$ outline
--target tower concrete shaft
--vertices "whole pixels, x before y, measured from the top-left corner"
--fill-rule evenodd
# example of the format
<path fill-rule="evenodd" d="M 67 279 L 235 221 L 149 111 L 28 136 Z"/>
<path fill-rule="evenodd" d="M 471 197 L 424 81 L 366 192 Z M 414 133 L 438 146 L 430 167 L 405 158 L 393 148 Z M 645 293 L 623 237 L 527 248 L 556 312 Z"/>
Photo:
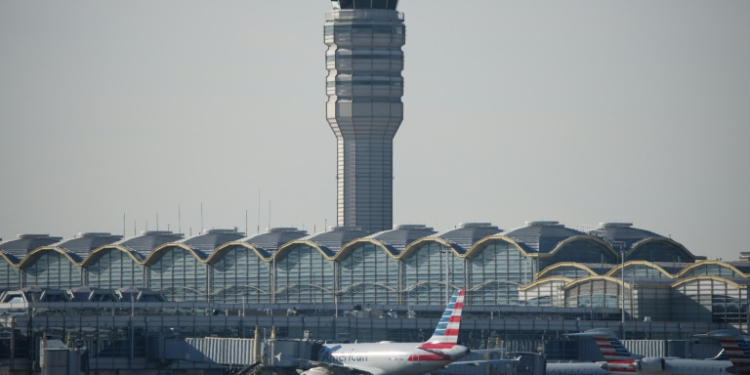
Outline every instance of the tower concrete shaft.
<path fill-rule="evenodd" d="M 401 48 L 405 42 L 405 28 L 402 14 L 395 10 L 397 0 L 334 0 L 334 11 L 328 13 L 325 28 L 325 42 L 328 47 L 326 55 L 328 73 L 327 80 L 327 119 L 338 141 L 337 166 L 337 225 L 345 227 L 358 227 L 371 233 L 391 229 L 393 224 L 393 139 L 403 119 L 403 78 L 401 74 L 404 60 Z"/>

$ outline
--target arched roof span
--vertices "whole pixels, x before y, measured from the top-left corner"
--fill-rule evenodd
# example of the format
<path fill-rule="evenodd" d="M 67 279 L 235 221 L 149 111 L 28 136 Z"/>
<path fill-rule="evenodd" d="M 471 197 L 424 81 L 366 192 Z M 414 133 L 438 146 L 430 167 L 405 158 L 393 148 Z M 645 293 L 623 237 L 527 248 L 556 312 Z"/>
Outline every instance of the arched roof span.
<path fill-rule="evenodd" d="M 61 248 L 54 246 L 44 246 L 31 251 L 18 264 L 18 268 L 26 268 L 44 253 L 51 252 L 56 252 L 61 254 L 65 256 L 69 261 L 77 266 L 81 265 L 80 263 L 71 257 L 71 253 Z"/>
<path fill-rule="evenodd" d="M 338 291 L 338 293 L 342 294 L 363 286 L 368 285 L 380 287 L 389 291 L 394 292 L 398 292 L 397 288 L 383 283 L 375 282 L 360 282 L 346 286 Z"/>
<path fill-rule="evenodd" d="M 88 265 L 98 258 L 102 256 L 105 251 L 112 250 L 117 250 L 121 251 L 125 253 L 135 262 L 142 265 L 144 260 L 139 254 L 135 253 L 135 254 L 130 250 L 122 246 L 118 245 L 105 245 L 94 250 L 89 253 L 80 263 L 81 266 L 86 266 Z M 135 256 L 138 255 L 138 257 Z"/>
<path fill-rule="evenodd" d="M 199 262 L 203 263 L 207 263 L 206 259 L 203 259 L 197 251 L 191 247 L 183 243 L 170 242 L 162 245 L 153 250 L 149 255 L 141 264 L 148 265 L 153 264 L 162 257 L 163 253 L 173 248 L 179 248 L 187 251 L 195 257 Z"/>
<path fill-rule="evenodd" d="M 603 246 L 605 250 L 616 258 L 618 257 L 618 253 L 606 242 L 598 237 L 589 235 L 577 235 L 565 239 L 559 242 L 548 254 L 552 256 L 558 252 L 566 246 L 573 242 L 581 241 L 586 242 L 591 242 L 595 244 Z"/>
<path fill-rule="evenodd" d="M 544 275 L 556 269 L 565 267 L 569 267 L 578 268 L 585 271 L 589 273 L 589 275 L 593 276 L 598 274 L 588 267 L 582 264 L 574 262 L 559 262 L 561 263 L 556 263 L 545 268 L 536 275 L 537 280 L 543 279 Z"/>
<path fill-rule="evenodd" d="M 518 291 L 526 291 L 534 288 L 543 284 L 557 282 L 562 282 L 566 284 L 571 282 L 575 279 L 565 277 L 553 276 L 555 277 L 550 277 L 538 280 L 524 286 L 519 286 Z"/>
<path fill-rule="evenodd" d="M 227 252 L 233 247 L 237 246 L 244 247 L 253 251 L 258 257 L 260 259 L 265 262 L 272 262 L 272 254 L 267 257 L 257 248 L 253 245 L 249 243 L 242 241 L 234 241 L 222 245 L 210 254 L 206 260 L 206 262 L 211 264 L 216 262 Z"/>
<path fill-rule="evenodd" d="M 676 276 L 668 272 L 658 265 L 648 261 L 640 260 L 633 260 L 625 262 L 624 267 L 640 265 L 648 267 L 655 269 L 669 278 L 673 278 Z M 611 270 L 604 275 L 612 278 L 613 276 L 619 270 L 624 266 L 619 264 Z"/>
<path fill-rule="evenodd" d="M 452 243 L 442 238 L 436 237 L 424 237 L 415 241 L 410 244 L 399 254 L 398 259 L 404 259 L 409 256 L 420 248 L 431 243 L 437 243 L 442 245 L 450 249 L 453 254 L 457 257 L 462 257 L 463 255 Z"/>
<path fill-rule="evenodd" d="M 650 237 L 637 242 L 633 245 L 631 249 L 626 252 L 626 257 L 630 257 L 639 250 L 641 247 L 651 243 L 658 242 L 664 242 L 674 246 L 679 250 L 685 253 L 688 257 L 694 261 L 696 260 L 696 257 L 686 248 L 681 244 L 667 237 Z"/>
<path fill-rule="evenodd" d="M 690 265 L 681 270 L 680 272 L 674 275 L 674 277 L 679 278 L 683 276 L 690 271 L 703 266 L 712 265 L 717 265 L 728 269 L 742 276 L 743 277 L 748 278 L 747 274 L 741 271 L 731 264 L 723 261 L 713 260 L 708 260 L 704 261 L 701 261 Z"/>
<path fill-rule="evenodd" d="M 273 255 L 272 259 L 275 258 L 280 257 L 291 251 L 296 247 L 300 246 L 305 245 L 309 246 L 315 249 L 325 258 L 330 261 L 334 260 L 335 255 L 331 255 L 322 247 L 316 243 L 312 241 L 306 240 L 295 240 L 281 246 Z"/>
<path fill-rule="evenodd" d="M 580 284 L 592 281 L 600 281 L 600 280 L 612 282 L 620 285 L 624 287 L 629 289 L 632 287 L 630 283 L 624 283 L 619 279 L 614 278 L 607 276 L 589 276 L 583 278 L 574 280 L 568 284 L 562 287 L 563 290 L 567 290 L 579 284 Z"/>
<path fill-rule="evenodd" d="M 554 247 L 552 251 L 545 253 L 532 252 L 526 251 L 522 245 L 511 238 L 503 235 L 492 235 L 494 236 L 489 236 L 479 241 L 466 253 L 465 257 L 471 258 L 478 252 L 482 250 L 493 242 L 501 240 L 511 244 L 515 247 L 525 256 L 542 258 L 551 257 L 555 255 L 568 244 L 577 241 L 584 241 L 591 242 L 604 247 L 609 253 L 615 257 L 617 257 L 617 253 L 609 244 L 595 236 L 583 235 L 572 236 L 561 241 Z"/>
<path fill-rule="evenodd" d="M 494 284 L 502 284 L 513 285 L 520 289 L 521 285 L 521 284 L 512 281 L 506 280 L 489 280 L 476 285 L 475 285 L 466 291 L 474 291 L 479 290 L 486 286 Z"/>
<path fill-rule="evenodd" d="M 535 253 L 524 250 L 522 246 L 515 240 L 509 237 L 502 235 L 492 235 L 484 238 L 475 243 L 463 256 L 468 259 L 470 259 L 474 257 L 480 252 L 493 243 L 496 242 L 502 241 L 512 245 L 520 252 L 527 257 L 535 257 L 540 255 L 539 253 Z"/>
<path fill-rule="evenodd" d="M 6 261 L 9 265 L 15 268 L 19 268 L 19 264 L 20 264 L 22 260 L 17 263 L 16 263 L 4 253 L 2 252 L 0 252 L 0 257 Z"/>
<path fill-rule="evenodd" d="M 381 249 L 390 257 L 394 259 L 399 259 L 399 254 L 394 252 L 385 245 L 382 241 L 372 238 L 360 238 L 351 241 L 344 245 L 332 258 L 338 261 L 350 255 L 359 245 L 368 244 L 372 244 Z"/>
<path fill-rule="evenodd" d="M 745 284 L 740 284 L 735 281 L 721 277 L 717 276 L 709 275 L 700 275 L 702 276 L 697 276 L 684 279 L 678 280 L 671 285 L 672 289 L 686 283 L 695 281 L 708 280 L 716 281 L 728 284 L 733 286 L 739 289 L 747 289 L 749 285 Z"/>

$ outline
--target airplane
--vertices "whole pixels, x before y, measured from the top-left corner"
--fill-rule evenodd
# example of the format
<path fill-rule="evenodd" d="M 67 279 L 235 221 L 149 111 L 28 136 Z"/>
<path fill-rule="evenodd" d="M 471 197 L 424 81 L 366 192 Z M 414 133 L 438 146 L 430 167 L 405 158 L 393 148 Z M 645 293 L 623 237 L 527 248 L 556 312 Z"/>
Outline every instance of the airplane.
<path fill-rule="evenodd" d="M 320 352 L 318 361 L 302 359 L 297 359 L 301 368 L 307 368 L 300 375 L 330 375 L 336 373 L 341 373 L 373 375 L 421 375 L 453 364 L 476 365 L 483 361 L 461 362 L 455 362 L 469 354 L 469 348 L 458 344 L 458 340 L 462 310 L 465 294 L 465 290 L 457 290 L 451 298 L 431 338 L 422 343 L 397 343 L 391 342 L 369 343 L 339 344 L 324 344 Z M 486 363 L 499 363 L 489 359 Z"/>
<path fill-rule="evenodd" d="M 677 375 L 702 375 L 731 373 L 732 361 L 709 359 L 705 360 L 677 358 L 673 357 L 642 357 L 631 354 L 628 350 L 619 340 L 611 329 L 593 329 L 580 333 L 567 335 L 570 336 L 593 337 L 606 362 L 599 365 L 611 374 L 654 374 Z"/>
<path fill-rule="evenodd" d="M 732 367 L 728 368 L 727 372 L 737 375 L 750 375 L 750 346 L 740 331 L 735 329 L 726 329 L 709 332 L 703 335 L 696 335 L 696 337 L 703 338 L 708 338 L 718 340 L 723 349 L 721 354 L 724 354 L 727 359 L 731 362 Z"/>

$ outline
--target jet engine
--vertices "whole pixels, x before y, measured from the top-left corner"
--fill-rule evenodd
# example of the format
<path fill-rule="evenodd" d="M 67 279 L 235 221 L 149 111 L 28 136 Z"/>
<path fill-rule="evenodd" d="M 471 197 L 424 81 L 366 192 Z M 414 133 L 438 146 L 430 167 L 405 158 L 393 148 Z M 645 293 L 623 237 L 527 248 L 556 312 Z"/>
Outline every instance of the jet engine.
<path fill-rule="evenodd" d="M 661 373 L 665 371 L 666 367 L 666 362 L 664 358 L 644 358 L 638 361 L 638 370 L 643 373 Z"/>

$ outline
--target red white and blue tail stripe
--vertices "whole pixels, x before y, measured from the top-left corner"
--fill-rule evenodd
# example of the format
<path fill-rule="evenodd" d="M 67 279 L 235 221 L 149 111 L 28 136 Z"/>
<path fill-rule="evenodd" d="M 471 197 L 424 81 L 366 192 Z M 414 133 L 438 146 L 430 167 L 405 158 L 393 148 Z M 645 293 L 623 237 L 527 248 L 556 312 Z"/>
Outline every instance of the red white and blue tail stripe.
<path fill-rule="evenodd" d="M 596 344 L 607 363 L 606 369 L 613 374 L 633 374 L 638 373 L 636 361 L 636 357 L 630 353 L 628 349 L 622 344 L 611 329 L 593 329 L 577 334 L 572 334 L 569 336 L 585 336 L 593 338 Z"/>
<path fill-rule="evenodd" d="M 734 365 L 726 371 L 736 375 L 750 375 L 750 344 L 744 339 L 739 331 L 733 330 L 721 330 L 719 331 L 709 332 L 706 336 L 717 338 L 727 358 Z"/>
<path fill-rule="evenodd" d="M 465 293 L 465 290 L 457 290 L 453 295 L 436 328 L 431 338 L 419 347 L 423 349 L 449 349 L 457 345 L 460 327 L 461 316 Z"/>

